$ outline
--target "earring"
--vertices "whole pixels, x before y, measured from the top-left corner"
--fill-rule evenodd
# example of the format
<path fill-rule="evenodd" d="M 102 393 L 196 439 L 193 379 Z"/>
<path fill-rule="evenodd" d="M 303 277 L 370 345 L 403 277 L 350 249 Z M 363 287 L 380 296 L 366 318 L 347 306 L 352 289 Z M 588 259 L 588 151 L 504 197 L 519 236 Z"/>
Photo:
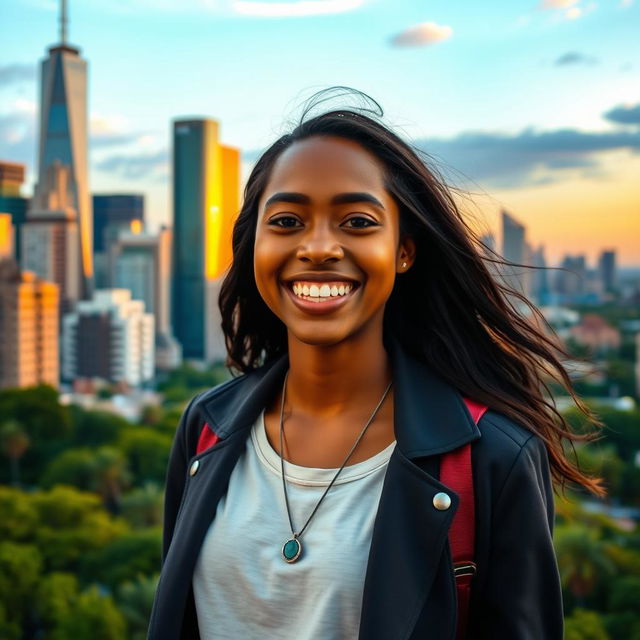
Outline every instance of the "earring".
<path fill-rule="evenodd" d="M 406 267 L 406 262 L 403 262 L 401 266 L 404 268 Z"/>

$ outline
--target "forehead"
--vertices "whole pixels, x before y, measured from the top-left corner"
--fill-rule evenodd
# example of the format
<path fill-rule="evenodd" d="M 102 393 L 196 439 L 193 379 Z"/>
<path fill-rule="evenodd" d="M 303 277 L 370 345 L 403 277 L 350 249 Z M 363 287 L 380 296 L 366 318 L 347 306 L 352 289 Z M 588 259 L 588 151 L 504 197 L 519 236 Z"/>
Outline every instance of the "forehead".
<path fill-rule="evenodd" d="M 332 194 L 339 191 L 369 191 L 383 195 L 385 191 L 383 165 L 375 156 L 355 141 L 337 137 L 324 137 L 316 136 L 294 143 L 281 154 L 274 165 L 262 198 L 262 203 L 275 191 L 298 191 L 311 194 Z"/>

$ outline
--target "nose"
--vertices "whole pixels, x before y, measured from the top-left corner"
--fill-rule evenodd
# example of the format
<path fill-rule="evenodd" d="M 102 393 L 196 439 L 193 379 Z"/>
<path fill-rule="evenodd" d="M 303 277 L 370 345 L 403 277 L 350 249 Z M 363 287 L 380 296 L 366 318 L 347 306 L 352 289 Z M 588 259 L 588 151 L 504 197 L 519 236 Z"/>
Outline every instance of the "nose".
<path fill-rule="evenodd" d="M 302 237 L 296 253 L 296 257 L 301 260 L 319 264 L 325 262 L 339 260 L 345 255 L 342 247 L 329 225 L 323 224 L 321 225 L 312 225 Z"/>

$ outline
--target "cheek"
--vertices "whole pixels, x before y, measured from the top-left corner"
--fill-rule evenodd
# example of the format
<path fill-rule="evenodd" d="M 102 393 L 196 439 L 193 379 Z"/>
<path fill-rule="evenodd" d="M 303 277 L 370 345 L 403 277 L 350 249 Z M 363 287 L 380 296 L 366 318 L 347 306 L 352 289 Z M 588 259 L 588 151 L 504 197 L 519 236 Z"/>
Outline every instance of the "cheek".
<path fill-rule="evenodd" d="M 278 269 L 279 263 L 277 259 L 277 252 L 271 247 L 269 242 L 257 236 L 254 248 L 254 276 L 259 293 L 269 307 L 278 293 Z"/>

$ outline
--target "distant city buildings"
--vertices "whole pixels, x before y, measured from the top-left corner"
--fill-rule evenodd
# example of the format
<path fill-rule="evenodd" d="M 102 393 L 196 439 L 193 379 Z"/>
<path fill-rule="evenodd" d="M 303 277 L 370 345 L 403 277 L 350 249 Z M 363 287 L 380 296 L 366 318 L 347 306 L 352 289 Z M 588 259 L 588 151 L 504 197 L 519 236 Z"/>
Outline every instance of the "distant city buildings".
<path fill-rule="evenodd" d="M 87 63 L 80 55 L 80 50 L 66 43 L 66 3 L 62 3 L 60 43 L 48 49 L 48 55 L 41 63 L 40 86 L 40 114 L 38 156 L 38 176 L 31 207 L 40 213 L 50 210 L 51 175 L 50 169 L 57 164 L 67 172 L 67 184 L 69 199 L 69 208 L 75 212 L 78 229 L 77 237 L 80 275 L 80 295 L 86 298 L 90 297 L 93 285 L 92 214 L 92 206 L 88 182 L 88 158 Z"/>
<path fill-rule="evenodd" d="M 111 244 L 109 252 L 109 262 L 111 270 L 109 280 L 114 288 L 122 288 L 130 290 L 133 299 L 144 301 L 146 311 L 155 316 L 156 367 L 161 370 L 171 370 L 181 363 L 181 347 L 172 335 L 170 317 L 171 246 L 172 242 L 172 233 L 168 228 L 162 227 L 157 234 L 150 234 L 145 232 L 121 231 L 116 241 Z"/>
<path fill-rule="evenodd" d="M 62 378 L 69 382 L 84 379 L 99 379 L 115 383 L 125 383 L 131 386 L 138 386 L 154 378 L 154 319 L 152 314 L 145 312 L 143 301 L 131 299 L 130 291 L 122 289 L 95 290 L 92 300 L 78 302 L 75 312 L 64 315 L 62 335 Z"/>
<path fill-rule="evenodd" d="M 17 263 L 12 259 L 0 260 L 0 388 L 29 386 L 45 383 L 57 388 L 59 383 L 59 336 L 59 307 L 58 288 L 56 284 L 43 281 L 31 272 L 21 272 Z"/>
<path fill-rule="evenodd" d="M 226 356 L 217 302 L 221 277 L 231 262 L 231 231 L 239 206 L 239 176 L 240 150 L 219 143 L 219 125 L 214 119 L 193 120 L 176 120 L 173 124 L 173 249 L 172 318 L 175 336 L 182 346 L 184 358 L 205 362 L 222 359 Z"/>
<path fill-rule="evenodd" d="M 591 352 L 595 355 L 601 355 L 609 351 L 615 350 L 619 348 L 621 343 L 621 335 L 619 330 L 613 327 L 600 315 L 593 313 L 587 313 L 582 316 L 579 322 L 570 328 L 569 335 L 579 344 L 590 347 Z"/>

